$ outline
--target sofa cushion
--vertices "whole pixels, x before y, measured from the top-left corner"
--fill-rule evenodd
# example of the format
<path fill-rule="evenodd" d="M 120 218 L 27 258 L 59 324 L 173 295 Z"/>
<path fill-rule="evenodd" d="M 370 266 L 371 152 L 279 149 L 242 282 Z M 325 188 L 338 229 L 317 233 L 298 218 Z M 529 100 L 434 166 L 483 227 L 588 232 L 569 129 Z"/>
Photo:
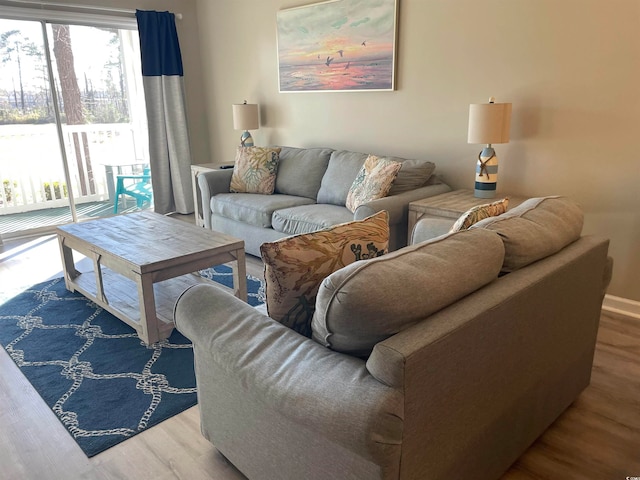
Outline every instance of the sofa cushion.
<path fill-rule="evenodd" d="M 331 155 L 326 172 L 322 179 L 321 185 L 317 197 L 317 203 L 338 205 L 345 206 L 347 195 L 352 184 L 368 156 L 367 154 L 347 151 L 334 151 Z"/>
<path fill-rule="evenodd" d="M 504 273 L 514 271 L 557 252 L 580 237 L 583 225 L 583 214 L 581 208 L 569 198 L 557 196 L 531 198 L 516 207 L 497 217 L 488 218 L 473 225 L 472 229 L 488 229 L 499 234 L 505 244 L 505 257 L 502 269 Z"/>
<path fill-rule="evenodd" d="M 323 175 L 325 174 L 332 150 L 327 148 L 310 148 L 306 149 L 282 146 L 280 152 L 275 187 L 275 193 L 287 194 L 297 196 L 307 197 L 315 200 L 319 191 Z"/>
<path fill-rule="evenodd" d="M 302 205 L 313 204 L 314 200 L 304 197 L 300 197 L 279 194 L 267 195 L 243 193 L 225 193 L 216 195 L 211 198 L 210 204 L 211 212 L 216 215 L 263 228 L 270 228 L 272 225 L 272 218 L 273 212 L 285 208 Z"/>
<path fill-rule="evenodd" d="M 506 212 L 509 201 L 507 197 L 502 199 L 488 204 L 479 205 L 472 207 L 460 216 L 453 225 L 450 230 L 451 233 L 469 228 L 474 224 L 486 218 L 500 215 Z"/>
<path fill-rule="evenodd" d="M 374 155 L 369 155 L 365 161 L 358 174 L 354 180 L 348 192 L 345 206 L 353 213 L 358 206 L 376 199 L 385 197 L 387 194 L 402 165 L 400 162 L 387 159 L 382 159 Z"/>
<path fill-rule="evenodd" d="M 284 233 L 288 235 L 293 235 L 311 232 L 328 228 L 338 224 L 353 221 L 353 214 L 346 207 L 342 206 L 326 204 L 311 204 L 282 209 L 275 211 L 272 217 L 272 228 L 276 231 Z"/>
<path fill-rule="evenodd" d="M 315 298 L 321 281 L 331 273 L 358 260 L 379 256 L 387 251 L 389 234 L 387 211 L 382 211 L 363 220 L 340 224 L 325 230 L 288 237 L 274 242 L 263 243 L 260 248 L 265 267 L 266 297 L 267 310 L 270 317 L 306 336 L 311 337 L 311 322 L 315 305 Z"/>
<path fill-rule="evenodd" d="M 383 157 L 383 158 L 401 162 L 402 166 L 399 171 L 387 195 L 395 195 L 416 189 L 425 185 L 432 175 L 436 167 L 434 163 L 428 161 L 415 159 L 406 159 L 395 157 Z"/>
<path fill-rule="evenodd" d="M 316 307 L 312 323 L 313 339 L 335 350 L 357 356 L 368 356 L 375 344 L 420 321 L 497 278 L 504 259 L 504 246 L 499 236 L 493 232 L 478 229 L 463 231 L 439 237 L 431 241 L 410 246 L 369 261 L 355 263 L 333 273 L 323 281 L 317 294 Z"/>
<path fill-rule="evenodd" d="M 279 157 L 280 148 L 276 147 L 238 147 L 236 155 L 234 169 L 231 180 L 230 187 L 230 192 L 247 193 L 273 194 L 274 190 Z"/>

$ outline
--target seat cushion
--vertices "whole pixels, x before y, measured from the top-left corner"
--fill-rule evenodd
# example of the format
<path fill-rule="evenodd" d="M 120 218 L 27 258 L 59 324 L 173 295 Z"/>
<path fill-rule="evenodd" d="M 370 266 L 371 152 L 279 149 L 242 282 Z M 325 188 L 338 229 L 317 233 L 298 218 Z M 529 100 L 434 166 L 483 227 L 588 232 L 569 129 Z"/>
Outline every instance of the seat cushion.
<path fill-rule="evenodd" d="M 275 188 L 276 193 L 307 197 L 315 200 L 319 191 L 322 179 L 326 171 L 330 156 L 333 150 L 328 148 L 302 148 L 286 147 L 282 146 L 280 153 Z"/>
<path fill-rule="evenodd" d="M 382 159 L 374 155 L 369 155 L 365 161 L 358 174 L 352 184 L 347 195 L 346 206 L 351 212 L 355 212 L 358 206 L 376 199 L 385 197 L 387 194 L 402 165 L 401 163 L 387 159 Z"/>
<path fill-rule="evenodd" d="M 272 227 L 272 216 L 274 211 L 285 208 L 302 205 L 313 204 L 314 200 L 304 197 L 276 194 L 268 195 L 241 193 L 226 193 L 216 195 L 211 198 L 210 205 L 212 214 L 218 215 L 227 218 L 252 225 L 267 228 Z"/>
<path fill-rule="evenodd" d="M 230 187 L 230 192 L 247 193 L 271 194 L 274 192 L 276 176 L 278 165 L 280 148 L 276 147 L 238 147 L 236 155 L 234 169 L 231 180 Z"/>
<path fill-rule="evenodd" d="M 311 337 L 311 322 L 314 310 L 317 291 L 322 280 L 333 272 L 356 261 L 379 256 L 387 252 L 389 235 L 388 216 L 386 210 L 361 220 L 340 224 L 327 229 L 311 233 L 292 236 L 273 242 L 265 242 L 260 246 L 261 255 L 265 266 L 266 298 L 267 311 L 270 317 L 306 336 Z"/>
<path fill-rule="evenodd" d="M 368 261 L 354 263 L 333 273 L 324 280 L 318 291 L 312 326 L 313 339 L 326 346 L 344 353 L 364 357 L 369 355 L 375 344 L 424 319 L 497 278 L 504 259 L 504 246 L 499 236 L 493 232 L 477 229 L 454 233 L 408 247 Z"/>
<path fill-rule="evenodd" d="M 324 204 L 311 204 L 281 209 L 274 212 L 272 218 L 272 228 L 276 231 L 284 233 L 288 235 L 295 235 L 325 229 L 338 224 L 353 221 L 353 214 L 343 206 Z"/>
<path fill-rule="evenodd" d="M 583 225 L 583 213 L 580 207 L 572 200 L 566 197 L 551 196 L 528 199 L 521 204 L 498 217 L 487 218 L 473 225 L 472 229 L 488 229 L 499 234 L 505 244 L 505 257 L 502 269 L 504 273 L 511 272 L 551 255 L 557 252 L 580 237 Z"/>

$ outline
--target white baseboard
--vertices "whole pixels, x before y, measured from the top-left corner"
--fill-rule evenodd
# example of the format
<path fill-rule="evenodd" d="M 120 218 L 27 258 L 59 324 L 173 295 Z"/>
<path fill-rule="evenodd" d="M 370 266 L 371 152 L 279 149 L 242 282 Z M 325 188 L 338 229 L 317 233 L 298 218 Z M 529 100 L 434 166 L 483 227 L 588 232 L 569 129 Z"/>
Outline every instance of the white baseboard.
<path fill-rule="evenodd" d="M 603 312 L 611 314 L 618 315 L 633 319 L 640 320 L 640 302 L 634 300 L 618 297 L 611 295 L 605 295 L 602 307 Z"/>

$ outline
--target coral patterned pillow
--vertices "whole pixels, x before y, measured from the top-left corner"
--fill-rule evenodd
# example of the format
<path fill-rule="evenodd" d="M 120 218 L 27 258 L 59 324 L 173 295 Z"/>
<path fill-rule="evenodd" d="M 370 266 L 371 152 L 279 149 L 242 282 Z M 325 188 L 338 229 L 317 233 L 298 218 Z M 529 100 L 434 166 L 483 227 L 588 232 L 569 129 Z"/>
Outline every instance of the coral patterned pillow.
<path fill-rule="evenodd" d="M 264 147 L 238 147 L 230 187 L 230 192 L 243 193 L 250 193 L 271 194 L 274 192 L 276 176 L 279 158 L 280 148 Z"/>
<path fill-rule="evenodd" d="M 350 188 L 346 201 L 346 206 L 351 212 L 355 212 L 356 208 L 362 204 L 380 198 L 385 197 L 389 191 L 403 163 L 387 159 L 382 159 L 373 155 L 369 155 Z"/>
<path fill-rule="evenodd" d="M 380 256 L 387 252 L 389 235 L 388 214 L 385 210 L 361 220 L 340 224 L 321 231 L 287 237 L 274 242 L 263 243 L 260 248 L 263 261 L 265 265 L 266 299 L 267 310 L 270 317 L 306 336 L 311 337 L 311 323 L 315 309 L 315 299 L 320 285 L 324 278 L 339 269 L 356 261 Z"/>
<path fill-rule="evenodd" d="M 450 230 L 449 233 L 465 230 L 481 220 L 491 217 L 500 215 L 506 212 L 508 207 L 509 199 L 504 197 L 503 199 L 489 204 L 480 205 L 473 207 L 459 217 Z"/>

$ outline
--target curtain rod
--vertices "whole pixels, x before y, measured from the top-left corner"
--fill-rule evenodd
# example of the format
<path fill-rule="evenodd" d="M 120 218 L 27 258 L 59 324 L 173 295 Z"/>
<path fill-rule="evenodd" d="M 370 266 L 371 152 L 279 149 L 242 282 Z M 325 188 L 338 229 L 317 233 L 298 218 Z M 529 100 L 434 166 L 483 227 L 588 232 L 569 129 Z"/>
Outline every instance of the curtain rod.
<path fill-rule="evenodd" d="M 22 4 L 27 4 L 45 7 L 49 6 L 67 9 L 92 10 L 97 12 L 101 12 L 113 14 L 126 14 L 135 17 L 135 10 L 118 8 L 105 7 L 74 4 L 33 0 L 8 0 L 13 3 Z M 182 13 L 175 13 L 175 19 L 182 20 Z"/>

